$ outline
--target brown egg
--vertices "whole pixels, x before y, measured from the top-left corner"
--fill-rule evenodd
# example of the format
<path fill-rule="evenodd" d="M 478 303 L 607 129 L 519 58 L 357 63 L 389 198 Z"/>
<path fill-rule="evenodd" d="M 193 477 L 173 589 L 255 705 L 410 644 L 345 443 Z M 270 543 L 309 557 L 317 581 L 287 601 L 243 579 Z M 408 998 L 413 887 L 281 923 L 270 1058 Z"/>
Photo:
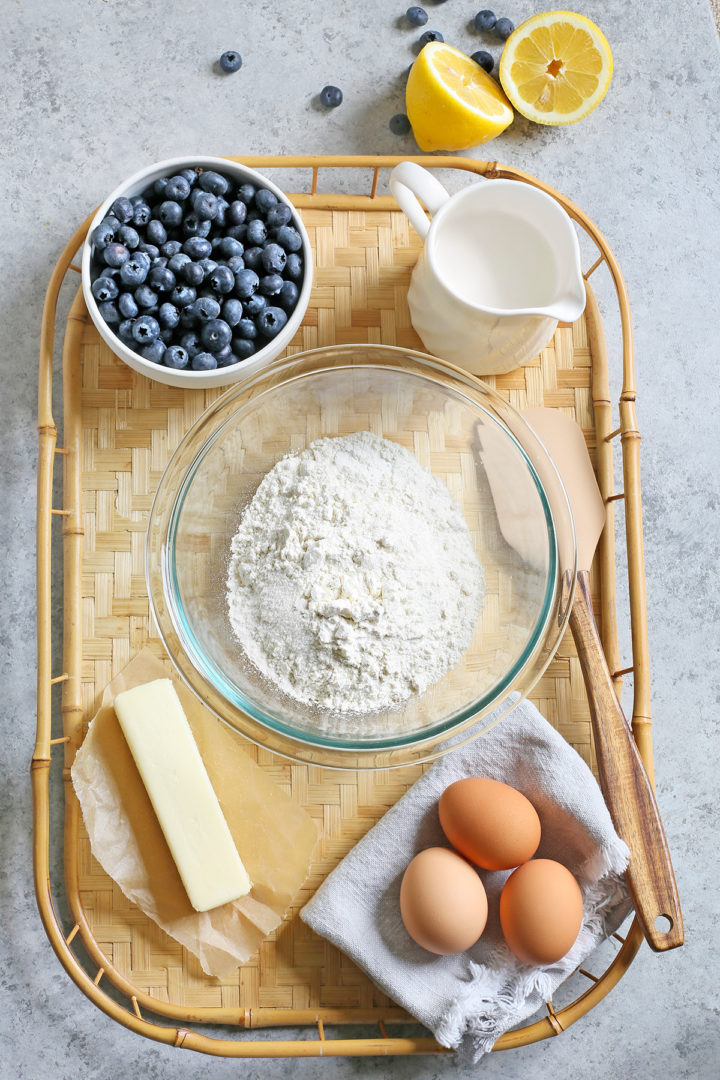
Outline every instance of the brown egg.
<path fill-rule="evenodd" d="M 461 854 L 483 868 L 491 870 L 511 869 L 529 860 L 536 851 L 540 841 L 541 829 L 538 814 L 528 799 L 520 792 L 507 784 L 488 778 L 472 777 L 453 782 L 443 793 L 439 801 L 439 815 L 442 828 L 449 841 Z"/>
<path fill-rule="evenodd" d="M 534 859 L 517 868 L 507 880 L 500 896 L 499 914 L 505 940 L 514 954 L 525 963 L 535 965 L 547 965 L 555 962 L 564 956 L 574 944 L 582 925 L 583 905 L 580 887 L 570 871 L 560 863 L 547 859 Z"/>
<path fill-rule="evenodd" d="M 476 942 L 484 930 L 488 911 L 487 898 L 483 884 L 475 869 L 463 858 L 449 849 L 436 847 L 423 850 L 411 861 L 404 874 L 400 892 L 400 909 L 403 922 L 410 936 L 425 949 L 438 955 L 450 955 L 464 951 Z"/>

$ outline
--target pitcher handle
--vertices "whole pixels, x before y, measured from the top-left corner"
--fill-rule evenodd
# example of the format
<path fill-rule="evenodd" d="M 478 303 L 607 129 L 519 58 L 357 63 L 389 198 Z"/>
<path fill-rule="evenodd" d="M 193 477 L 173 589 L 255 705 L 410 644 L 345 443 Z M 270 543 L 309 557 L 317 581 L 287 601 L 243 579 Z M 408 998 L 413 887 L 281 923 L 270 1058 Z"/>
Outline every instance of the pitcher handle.
<path fill-rule="evenodd" d="M 437 212 L 451 196 L 443 186 L 430 172 L 413 162 L 405 161 L 397 165 L 392 171 L 389 178 L 389 186 L 391 193 L 421 238 L 424 239 L 430 227 L 430 223 L 419 200 L 424 203 L 431 215 Z"/>

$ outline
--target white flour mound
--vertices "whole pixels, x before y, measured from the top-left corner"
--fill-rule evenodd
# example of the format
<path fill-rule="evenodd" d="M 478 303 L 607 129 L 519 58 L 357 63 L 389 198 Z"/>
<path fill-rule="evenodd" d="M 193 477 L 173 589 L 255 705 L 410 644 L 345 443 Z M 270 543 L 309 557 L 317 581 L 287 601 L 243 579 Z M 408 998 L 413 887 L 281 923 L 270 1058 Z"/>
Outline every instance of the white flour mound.
<path fill-rule="evenodd" d="M 483 600 L 484 579 L 463 514 L 444 483 L 424 469 L 409 451 L 367 431 L 314 441 L 303 453 L 285 455 L 264 478 L 245 511 L 233 541 L 228 580 L 228 604 L 231 624 L 250 661 L 273 683 L 300 702 L 331 709 L 366 713 L 397 704 L 434 683 L 459 661 L 471 641 Z"/>

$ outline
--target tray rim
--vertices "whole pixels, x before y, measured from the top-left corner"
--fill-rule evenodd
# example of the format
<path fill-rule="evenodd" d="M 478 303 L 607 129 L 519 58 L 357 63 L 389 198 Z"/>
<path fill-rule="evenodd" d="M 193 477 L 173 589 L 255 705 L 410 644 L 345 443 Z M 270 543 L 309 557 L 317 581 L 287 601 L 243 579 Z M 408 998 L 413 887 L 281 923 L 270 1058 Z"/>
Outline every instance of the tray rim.
<path fill-rule="evenodd" d="M 37 903 L 50 943 L 70 977 L 99 1008 L 125 1026 L 154 1040 L 220 1056 L 251 1057 L 449 1053 L 431 1037 L 402 1038 L 388 1035 L 385 1024 L 409 1019 L 400 1009 L 355 1010 L 349 1019 L 341 1009 L 283 1010 L 188 1008 L 161 1002 L 137 990 L 109 966 L 86 921 L 78 896 L 67 890 L 75 925 L 66 936 L 52 902 L 49 877 L 49 782 L 51 746 L 65 744 L 65 842 L 77 825 L 78 807 L 69 777 L 82 711 L 74 702 L 76 682 L 66 658 L 78 651 L 78 621 L 63 613 L 66 672 L 52 677 L 51 568 L 50 552 L 54 517 L 62 517 L 65 586 L 75 581 L 83 551 L 79 469 L 72 469 L 72 445 L 57 447 L 57 427 L 52 413 L 53 347 L 58 294 L 68 269 L 79 270 L 72 262 L 92 219 L 92 213 L 69 240 L 50 278 L 43 311 L 40 350 L 38 409 L 39 448 L 37 498 L 38 674 L 37 736 L 31 764 L 34 811 L 33 862 Z M 603 328 L 597 302 L 588 284 L 586 322 L 593 360 L 592 393 L 597 442 L 597 473 L 608 510 L 608 523 L 598 553 L 602 581 L 601 606 L 603 644 L 618 692 L 623 673 L 634 671 L 632 730 L 652 782 L 652 752 L 639 455 L 640 436 L 635 415 L 636 396 L 629 302 L 620 269 L 603 235 L 583 212 L 549 185 L 516 168 L 458 157 L 304 156 L 232 156 L 252 168 L 311 168 L 311 192 L 290 196 L 298 207 L 322 209 L 397 210 L 393 197 L 376 195 L 380 170 L 409 159 L 430 168 L 455 169 L 490 178 L 501 177 L 531 184 L 553 196 L 592 239 L 600 255 L 584 275 L 586 281 L 604 261 L 615 287 L 621 318 L 623 377 L 619 405 L 621 426 L 613 431 Z M 588 975 L 593 984 L 573 1002 L 556 1012 L 548 1001 L 546 1017 L 503 1035 L 493 1049 L 525 1045 L 558 1034 L 599 1002 L 625 973 L 644 939 L 637 918 L 602 977 Z M 633 666 L 619 671 L 615 605 L 614 500 L 624 498 Z M 190 1030 L 159 1025 L 143 1017 L 139 1004 L 155 1014 L 187 1022 L 231 1023 L 242 1028 L 316 1025 L 317 1040 L 262 1041 L 218 1039 Z M 79 403 L 80 383 L 67 360 L 73 355 L 86 320 L 80 292 L 68 315 L 63 354 L 64 416 Z M 330 194 L 317 191 L 320 168 L 369 168 L 373 170 L 370 194 Z M 380 1038 L 326 1038 L 324 1024 L 379 1024 Z M 51 689 L 58 682 L 63 683 L 63 738 L 51 739 Z M 51 507 L 55 454 L 64 456 L 63 509 Z M 624 492 L 614 493 L 612 442 L 621 436 Z M 93 981 L 74 953 L 70 944 L 78 932 L 98 971 Z M 131 1000 L 132 1012 L 110 997 L 99 985 L 104 974 Z"/>

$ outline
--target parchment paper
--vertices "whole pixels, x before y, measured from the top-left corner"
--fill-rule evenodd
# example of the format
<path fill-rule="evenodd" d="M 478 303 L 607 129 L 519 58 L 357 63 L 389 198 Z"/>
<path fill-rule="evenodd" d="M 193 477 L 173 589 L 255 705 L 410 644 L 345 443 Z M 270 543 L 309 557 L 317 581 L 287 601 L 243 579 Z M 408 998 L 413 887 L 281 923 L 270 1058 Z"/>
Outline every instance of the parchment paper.
<path fill-rule="evenodd" d="M 128 898 L 164 930 L 196 956 L 207 975 L 225 978 L 255 953 L 263 939 L 276 928 L 307 875 L 318 832 L 314 820 L 275 784 L 244 750 L 242 738 L 223 724 L 191 694 L 170 667 L 144 649 L 106 686 L 101 705 L 76 756 L 71 773 L 95 858 Z M 112 701 L 119 692 L 152 680 L 170 677 L 174 683 L 232 835 L 253 884 L 250 895 L 201 914 L 192 908 L 150 801 L 115 714 Z"/>

